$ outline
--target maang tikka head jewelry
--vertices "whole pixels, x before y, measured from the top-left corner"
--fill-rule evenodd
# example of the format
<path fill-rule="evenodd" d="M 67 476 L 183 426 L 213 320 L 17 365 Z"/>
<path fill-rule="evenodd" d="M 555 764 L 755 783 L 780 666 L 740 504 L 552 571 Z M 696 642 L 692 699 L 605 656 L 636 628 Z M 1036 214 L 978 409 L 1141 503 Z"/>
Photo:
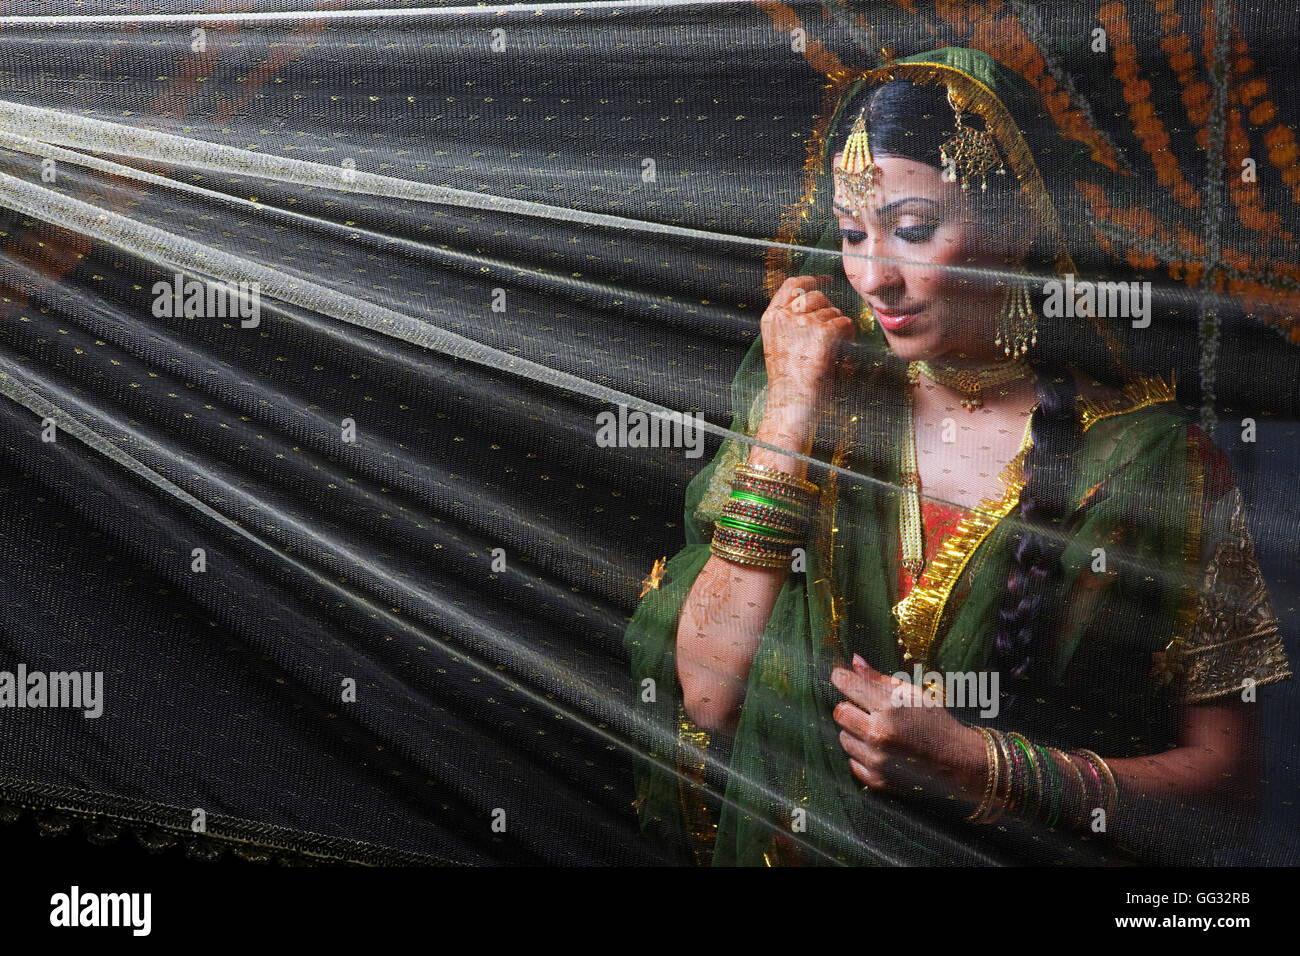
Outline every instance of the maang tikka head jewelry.
<path fill-rule="evenodd" d="M 948 182 L 959 182 L 963 191 L 967 191 L 971 180 L 979 176 L 981 192 L 987 190 L 987 173 L 995 168 L 998 175 L 1005 175 L 1005 168 L 992 135 L 987 130 L 977 130 L 963 124 L 963 118 L 966 104 L 960 95 L 949 86 L 947 95 L 948 101 L 954 112 L 955 134 L 943 143 L 940 150 L 940 157 L 944 168 L 943 179 Z"/>
<path fill-rule="evenodd" d="M 842 155 L 842 160 L 834 169 L 835 181 L 852 201 L 860 218 L 866 199 L 874 195 L 881 170 L 875 163 L 870 151 L 869 140 L 864 117 L 865 105 L 852 125 Z"/>

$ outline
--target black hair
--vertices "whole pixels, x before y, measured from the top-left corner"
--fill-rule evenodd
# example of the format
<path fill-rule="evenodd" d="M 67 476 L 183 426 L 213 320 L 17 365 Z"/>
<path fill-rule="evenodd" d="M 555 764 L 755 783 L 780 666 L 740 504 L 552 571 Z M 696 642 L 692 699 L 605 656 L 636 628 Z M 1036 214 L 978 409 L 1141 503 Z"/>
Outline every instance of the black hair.
<path fill-rule="evenodd" d="M 1020 691 L 1047 677 L 1063 603 L 1060 559 L 1066 543 L 1062 525 L 1071 513 L 1070 489 L 1081 435 L 1076 408 L 1077 388 L 1069 367 L 1073 364 L 1095 378 L 1117 385 L 1118 378 L 1106 360 L 1105 345 L 1088 323 L 1046 319 L 1041 298 L 1037 301 L 1040 335 L 1025 356 L 1037 374 L 1037 405 L 1030 423 L 1032 445 L 1024 464 L 1018 528 L 1013 540 L 1009 574 L 999 604 L 993 662 L 1005 676 L 1022 680 Z M 940 147 L 956 128 L 945 85 L 897 80 L 861 92 L 846 106 L 838 124 L 843 137 L 863 108 L 872 154 L 905 157 L 941 169 Z M 1025 208 L 1013 200 L 1020 181 L 1009 167 L 1004 175 L 989 174 L 986 191 L 973 182 L 968 192 L 974 210 L 988 222 Z M 1052 276 L 1055 263 L 1055 238 L 1038 229 L 1024 262 L 1031 276 Z M 983 129 L 979 116 L 966 112 L 962 125 Z M 1014 710 L 1019 693 L 1013 684 L 1003 707 Z M 889 378 L 901 382 L 897 368 Z"/>

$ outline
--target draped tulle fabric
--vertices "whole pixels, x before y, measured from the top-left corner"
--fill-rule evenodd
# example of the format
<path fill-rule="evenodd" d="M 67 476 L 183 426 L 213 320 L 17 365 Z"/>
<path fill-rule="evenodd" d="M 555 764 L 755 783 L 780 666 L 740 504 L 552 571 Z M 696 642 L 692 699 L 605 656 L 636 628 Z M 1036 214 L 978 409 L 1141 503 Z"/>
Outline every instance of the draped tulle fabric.
<path fill-rule="evenodd" d="M 1228 0 L 1071 3 L 616 2 L 460 5 L 367 0 L 7 1 L 0 14 L 0 583 L 0 671 L 101 674 L 102 709 L 9 704 L 0 709 L 0 802 L 47 823 L 74 820 L 92 836 L 132 829 L 152 839 L 269 858 L 423 863 L 697 863 L 684 833 L 642 832 L 644 803 L 696 789 L 725 821 L 761 788 L 753 753 L 731 765 L 721 740 L 684 767 L 669 668 L 651 688 L 631 620 L 668 611 L 709 555 L 695 510 L 721 448 L 752 442 L 745 383 L 764 307 L 783 276 L 838 253 L 799 219 L 810 168 L 847 75 L 945 45 L 986 50 L 1039 91 L 1054 129 L 1087 154 L 1096 176 L 1073 181 L 1064 226 L 1095 241 L 1089 274 L 1152 284 L 1150 325 L 1121 330 L 1137 371 L 1176 381 L 1178 402 L 1228 456 L 1291 660 L 1295 662 L 1296 442 L 1300 95 L 1289 49 L 1300 15 Z M 817 861 L 983 863 L 1021 859 L 969 827 L 943 825 L 900 799 L 816 850 Z M 1292 679 L 1258 691 L 1267 788 L 1257 830 L 1205 862 L 1297 863 L 1296 687 Z M 668 448 L 628 424 L 653 412 L 700 415 Z M 844 486 L 877 487 L 851 463 L 839 467 Z M 831 745 L 805 759 L 839 774 Z M 834 471 L 819 445 L 810 474 Z"/>

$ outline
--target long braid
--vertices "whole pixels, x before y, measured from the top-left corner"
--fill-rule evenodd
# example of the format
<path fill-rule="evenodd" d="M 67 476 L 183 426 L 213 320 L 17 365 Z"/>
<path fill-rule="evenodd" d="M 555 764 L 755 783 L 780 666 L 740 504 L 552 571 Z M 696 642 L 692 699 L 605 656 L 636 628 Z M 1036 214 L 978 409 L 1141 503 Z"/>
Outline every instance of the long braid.
<path fill-rule="evenodd" d="M 1075 407 L 1077 388 L 1069 371 L 1055 372 L 1036 368 L 1038 405 L 1029 424 L 1032 443 L 1024 464 L 1024 487 L 1020 498 L 1019 525 L 1012 556 L 1012 563 L 999 608 L 999 622 L 993 656 L 1001 671 L 1015 678 L 1040 679 L 1050 659 L 1060 606 L 1061 577 L 1059 563 L 1066 542 L 1059 523 L 1069 514 L 1071 478 L 1080 436 Z M 1015 693 L 1009 695 L 1009 706 L 1014 706 Z"/>

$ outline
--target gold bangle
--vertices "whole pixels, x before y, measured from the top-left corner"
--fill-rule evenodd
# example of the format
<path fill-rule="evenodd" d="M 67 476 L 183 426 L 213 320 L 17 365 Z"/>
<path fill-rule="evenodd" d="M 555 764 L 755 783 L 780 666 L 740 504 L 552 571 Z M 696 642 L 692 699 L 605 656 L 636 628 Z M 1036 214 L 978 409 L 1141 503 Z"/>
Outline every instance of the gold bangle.
<path fill-rule="evenodd" d="M 804 527 L 809 523 L 807 514 L 784 508 L 733 496 L 728 498 L 721 513 L 740 517 L 775 527 L 779 526 Z"/>
<path fill-rule="evenodd" d="M 731 499 L 724 507 L 720 516 L 735 521 L 768 528 L 777 533 L 771 536 L 802 537 L 806 535 L 809 525 L 809 520 L 802 520 L 788 513 L 779 514 L 772 511 L 733 505 L 735 499 Z"/>
<path fill-rule="evenodd" d="M 1002 731 L 990 728 L 998 745 L 1000 757 L 1001 775 L 1005 784 L 1005 793 L 999 791 L 992 816 L 987 822 L 992 823 L 1000 819 L 1003 813 L 1012 809 L 1010 805 L 1013 796 L 1014 778 L 1014 769 L 1013 756 L 1010 752 L 1008 743 Z"/>
<path fill-rule="evenodd" d="M 735 473 L 739 476 L 746 476 L 756 479 L 770 481 L 788 486 L 813 496 L 819 495 L 821 491 L 820 487 L 814 483 L 788 472 L 766 466 L 744 462 L 737 466 Z"/>
<path fill-rule="evenodd" d="M 1079 790 L 1079 796 L 1077 804 L 1077 819 L 1074 824 L 1074 829 L 1083 829 L 1087 824 L 1087 814 L 1086 810 L 1087 796 L 1087 787 L 1081 772 L 1069 754 L 1057 748 L 1049 748 L 1049 752 L 1059 753 L 1073 773 L 1078 784 Z"/>
<path fill-rule="evenodd" d="M 1029 775 L 1026 779 L 1026 787 L 1025 802 L 1019 813 L 1020 819 L 1035 820 L 1042 811 L 1042 800 L 1045 794 L 1045 773 L 1035 756 L 1035 746 L 1023 734 L 1016 732 L 1009 732 L 1008 736 L 1015 742 L 1020 744 L 1028 764 Z"/>
<path fill-rule="evenodd" d="M 967 817 L 968 822 L 985 823 L 981 818 L 991 810 L 993 795 L 995 791 L 998 778 L 998 770 L 996 748 L 992 735 L 985 727 L 973 727 L 976 731 L 980 733 L 985 743 L 986 757 L 986 781 L 982 799 L 974 812 Z"/>
<path fill-rule="evenodd" d="M 760 533 L 756 531 L 733 528 L 718 522 L 714 528 L 714 538 L 724 537 L 723 543 L 728 547 L 744 549 L 751 546 L 754 550 L 780 551 L 784 553 L 802 544 L 805 538 L 799 537 L 782 538 Z"/>
<path fill-rule="evenodd" d="M 716 543 L 711 543 L 710 548 L 712 553 L 726 560 L 743 565 L 772 568 L 791 567 L 792 558 L 786 557 L 780 558 L 735 550 Z"/>
<path fill-rule="evenodd" d="M 1097 754 L 1090 750 L 1080 748 L 1075 751 L 1098 766 L 1109 785 L 1109 792 L 1106 796 L 1106 811 L 1108 825 L 1118 805 L 1119 792 L 1116 780 L 1107 763 Z"/>

